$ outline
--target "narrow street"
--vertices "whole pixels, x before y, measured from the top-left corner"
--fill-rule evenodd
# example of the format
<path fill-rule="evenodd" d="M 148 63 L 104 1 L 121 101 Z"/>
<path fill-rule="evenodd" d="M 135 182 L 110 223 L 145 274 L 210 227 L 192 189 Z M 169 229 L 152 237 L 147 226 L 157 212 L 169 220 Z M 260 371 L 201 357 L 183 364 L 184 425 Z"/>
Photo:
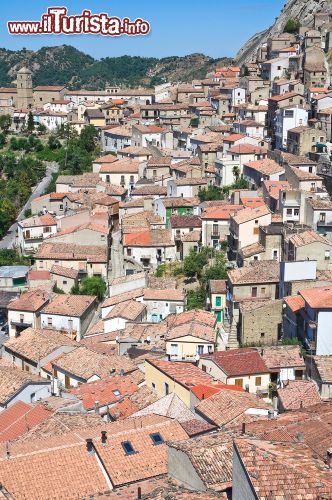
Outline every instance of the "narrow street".
<path fill-rule="evenodd" d="M 52 178 L 52 174 L 57 172 L 59 167 L 58 163 L 52 162 L 47 165 L 45 177 L 40 181 L 31 194 L 29 198 L 21 210 L 17 217 L 17 221 L 24 219 L 24 213 L 26 209 L 30 208 L 32 200 L 42 195 L 45 191 Z M 17 222 L 14 222 L 8 231 L 6 236 L 0 241 L 0 249 L 12 248 L 14 247 L 16 238 Z"/>

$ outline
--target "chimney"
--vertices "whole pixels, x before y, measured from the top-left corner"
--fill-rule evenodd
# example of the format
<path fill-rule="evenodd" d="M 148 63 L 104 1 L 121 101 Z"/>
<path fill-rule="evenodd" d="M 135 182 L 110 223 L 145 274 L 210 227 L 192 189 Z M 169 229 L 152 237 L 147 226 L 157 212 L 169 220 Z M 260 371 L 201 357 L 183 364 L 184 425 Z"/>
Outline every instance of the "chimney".
<path fill-rule="evenodd" d="M 244 421 L 242 424 L 242 433 L 241 431 L 242 435 L 245 435 L 246 431 L 246 425 Z"/>
<path fill-rule="evenodd" d="M 304 433 L 302 432 L 297 432 L 296 437 L 296 438 L 298 442 L 302 442 L 303 444 L 304 440 Z"/>
<path fill-rule="evenodd" d="M 137 494 L 137 499 L 140 500 L 142 497 L 141 491 L 141 487 L 138 487 Z"/>
<path fill-rule="evenodd" d="M 329 448 L 327 451 L 327 464 L 330 469 L 332 469 L 332 448 Z"/>
<path fill-rule="evenodd" d="M 93 440 L 91 438 L 87 438 L 86 441 L 86 448 L 89 455 L 93 455 L 94 453 Z"/>
<path fill-rule="evenodd" d="M 101 431 L 101 442 L 103 446 L 106 446 L 107 442 L 107 431 Z"/>
<path fill-rule="evenodd" d="M 94 410 L 97 415 L 99 415 L 99 401 L 95 401 L 94 404 Z"/>

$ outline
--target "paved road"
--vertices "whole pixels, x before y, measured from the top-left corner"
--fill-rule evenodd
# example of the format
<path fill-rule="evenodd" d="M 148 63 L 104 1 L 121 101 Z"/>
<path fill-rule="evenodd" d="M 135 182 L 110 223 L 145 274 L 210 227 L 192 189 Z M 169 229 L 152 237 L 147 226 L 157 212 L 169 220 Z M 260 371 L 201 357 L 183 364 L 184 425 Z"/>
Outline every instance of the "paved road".
<path fill-rule="evenodd" d="M 52 174 L 58 171 L 59 165 L 54 162 L 48 164 L 45 177 L 41 180 L 34 190 L 25 204 L 22 208 L 17 218 L 18 221 L 24 219 L 24 213 L 26 209 L 30 208 L 32 200 L 42 195 L 45 191 L 52 178 Z M 17 225 L 16 221 L 9 229 L 7 234 L 0 242 L 0 249 L 11 248 L 15 245 Z"/>

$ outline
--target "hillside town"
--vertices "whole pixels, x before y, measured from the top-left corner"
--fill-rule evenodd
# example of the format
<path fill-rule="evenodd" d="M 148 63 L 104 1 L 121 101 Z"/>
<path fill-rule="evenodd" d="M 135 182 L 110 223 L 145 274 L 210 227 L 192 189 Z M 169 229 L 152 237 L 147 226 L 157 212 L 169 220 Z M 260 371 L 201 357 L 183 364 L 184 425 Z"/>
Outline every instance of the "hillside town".
<path fill-rule="evenodd" d="M 123 88 L 112 84 L 101 90 L 34 85 L 34 67 L 18 67 L 14 87 L 0 88 L 0 121 L 5 149 L 21 162 L 28 153 L 19 149 L 19 140 L 40 141 L 40 150 L 59 151 L 59 160 L 43 160 L 46 170 L 28 192 L 5 231 L 0 246 L 0 382 L 0 498 L 23 500 L 110 498 L 115 499 L 236 499 L 332 499 L 332 70 L 329 55 L 332 48 L 332 12 L 316 12 L 312 27 L 289 22 L 282 33 L 270 37 L 252 58 L 239 66 L 217 67 L 204 78 L 186 82 L 166 82 L 151 88 Z M 81 170 L 70 144 L 88 136 L 91 160 Z M 12 175 L 1 167 L 2 183 Z M 42 175 L 52 175 L 44 187 Z"/>

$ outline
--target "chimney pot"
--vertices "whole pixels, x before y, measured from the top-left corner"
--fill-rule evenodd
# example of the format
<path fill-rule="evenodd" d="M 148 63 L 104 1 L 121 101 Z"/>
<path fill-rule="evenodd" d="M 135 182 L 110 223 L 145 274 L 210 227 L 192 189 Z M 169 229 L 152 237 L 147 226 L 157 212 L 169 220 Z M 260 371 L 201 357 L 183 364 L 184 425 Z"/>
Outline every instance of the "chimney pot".
<path fill-rule="evenodd" d="M 94 452 L 93 444 L 93 440 L 91 438 L 87 438 L 86 441 L 86 448 L 89 455 L 92 455 Z"/>
<path fill-rule="evenodd" d="M 99 401 L 95 401 L 94 405 L 94 409 L 95 413 L 99 415 Z"/>
<path fill-rule="evenodd" d="M 245 435 L 246 431 L 246 425 L 244 421 L 242 424 L 242 435 Z"/>
<path fill-rule="evenodd" d="M 106 446 L 107 442 L 107 431 L 101 431 L 101 442 L 103 446 Z"/>
<path fill-rule="evenodd" d="M 137 499 L 140 500 L 142 498 L 141 491 L 141 487 L 138 487 L 137 494 Z"/>
<path fill-rule="evenodd" d="M 330 469 L 332 469 L 332 448 L 329 448 L 327 451 L 327 464 Z"/>

